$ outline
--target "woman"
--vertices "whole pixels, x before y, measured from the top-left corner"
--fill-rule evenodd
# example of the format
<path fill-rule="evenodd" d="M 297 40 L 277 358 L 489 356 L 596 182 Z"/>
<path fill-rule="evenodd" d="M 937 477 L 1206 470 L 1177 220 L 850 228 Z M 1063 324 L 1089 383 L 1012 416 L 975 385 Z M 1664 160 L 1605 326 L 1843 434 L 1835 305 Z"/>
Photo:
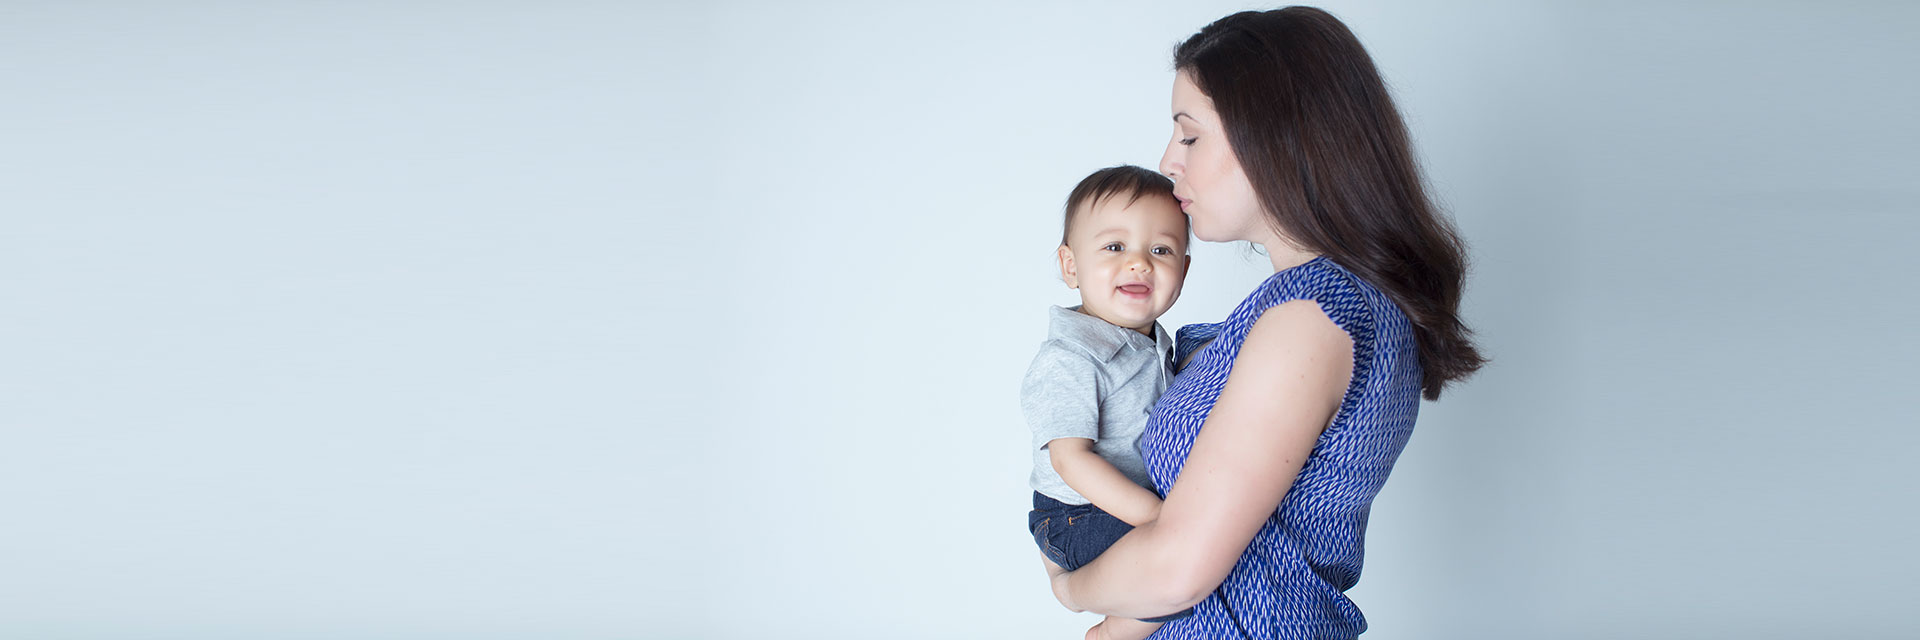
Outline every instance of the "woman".
<path fill-rule="evenodd" d="M 1403 123 L 1365 49 L 1342 23 L 1316 8 L 1233 14 L 1208 26 L 1177 48 L 1172 106 L 1175 132 L 1161 163 L 1199 240 L 1255 242 L 1266 248 L 1276 271 L 1222 323 L 1182 329 L 1179 376 L 1156 406 L 1140 446 L 1157 489 L 1166 497 L 1159 520 L 1131 531 L 1091 564 L 1069 574 L 1052 565 L 1055 594 L 1069 609 L 1142 619 L 1194 607 L 1194 615 L 1164 625 L 1154 638 L 1349 638 L 1366 629 L 1361 612 L 1343 595 L 1359 578 L 1367 512 L 1410 435 L 1420 398 L 1437 399 L 1447 383 L 1469 375 L 1483 363 L 1457 313 L 1465 270 L 1462 242 L 1425 195 Z"/>

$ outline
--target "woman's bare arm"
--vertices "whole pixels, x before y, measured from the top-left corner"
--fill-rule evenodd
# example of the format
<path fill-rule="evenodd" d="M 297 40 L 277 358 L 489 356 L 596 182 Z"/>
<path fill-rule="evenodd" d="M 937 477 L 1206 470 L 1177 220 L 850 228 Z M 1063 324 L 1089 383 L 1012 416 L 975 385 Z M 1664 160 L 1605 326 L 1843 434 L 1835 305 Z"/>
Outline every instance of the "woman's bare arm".
<path fill-rule="evenodd" d="M 1054 577 L 1055 593 L 1069 609 L 1130 617 L 1162 616 L 1198 604 L 1227 576 L 1265 520 L 1276 510 L 1341 401 L 1352 374 L 1353 342 L 1312 300 L 1296 300 L 1271 307 L 1251 328 L 1221 394 L 1194 443 L 1182 471 L 1162 505 L 1159 519 L 1133 530 L 1086 567 Z"/>

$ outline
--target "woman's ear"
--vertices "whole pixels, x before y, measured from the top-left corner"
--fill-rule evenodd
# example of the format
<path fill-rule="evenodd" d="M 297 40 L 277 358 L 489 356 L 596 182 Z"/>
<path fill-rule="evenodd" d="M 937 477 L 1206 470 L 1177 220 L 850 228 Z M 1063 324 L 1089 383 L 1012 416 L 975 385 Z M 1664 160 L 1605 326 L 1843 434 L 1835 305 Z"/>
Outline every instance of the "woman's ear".
<path fill-rule="evenodd" d="M 1062 279 L 1070 289 L 1077 289 L 1077 275 L 1072 254 L 1068 246 L 1063 244 L 1058 249 L 1057 253 Z"/>

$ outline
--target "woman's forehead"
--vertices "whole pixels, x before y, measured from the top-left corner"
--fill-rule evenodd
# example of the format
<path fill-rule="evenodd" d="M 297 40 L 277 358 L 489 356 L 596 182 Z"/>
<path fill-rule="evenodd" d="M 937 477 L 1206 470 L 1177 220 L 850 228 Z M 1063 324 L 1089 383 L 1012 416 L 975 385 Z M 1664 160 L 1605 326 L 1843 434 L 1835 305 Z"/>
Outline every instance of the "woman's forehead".
<path fill-rule="evenodd" d="M 1211 99 L 1202 93 L 1186 72 L 1179 72 L 1176 77 L 1172 92 L 1172 101 L 1173 117 L 1176 122 L 1191 120 L 1197 123 L 1209 120 L 1213 110 Z"/>

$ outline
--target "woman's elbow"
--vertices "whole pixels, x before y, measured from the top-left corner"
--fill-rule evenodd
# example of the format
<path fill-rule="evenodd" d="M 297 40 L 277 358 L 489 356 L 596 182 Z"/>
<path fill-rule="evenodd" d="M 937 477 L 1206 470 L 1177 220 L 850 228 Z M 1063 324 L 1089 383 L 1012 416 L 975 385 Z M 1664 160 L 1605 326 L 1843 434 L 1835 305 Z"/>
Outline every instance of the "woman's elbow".
<path fill-rule="evenodd" d="M 1196 606 L 1212 593 L 1214 584 L 1202 587 L 1187 578 L 1172 578 L 1157 585 L 1151 592 L 1149 597 L 1152 609 L 1167 614 L 1183 611 Z"/>
<path fill-rule="evenodd" d="M 1181 611 L 1195 606 L 1209 596 L 1225 577 L 1208 567 L 1206 561 L 1183 549 L 1177 549 L 1161 558 L 1162 564 L 1157 574 L 1164 577 L 1154 591 L 1154 600 L 1173 611 Z"/>
<path fill-rule="evenodd" d="M 1196 606 L 1213 592 L 1214 588 L 1218 585 L 1218 580 L 1211 584 L 1203 584 L 1196 580 L 1185 578 L 1178 578 L 1169 582 L 1161 595 L 1167 604 L 1170 611 L 1182 611 Z"/>

